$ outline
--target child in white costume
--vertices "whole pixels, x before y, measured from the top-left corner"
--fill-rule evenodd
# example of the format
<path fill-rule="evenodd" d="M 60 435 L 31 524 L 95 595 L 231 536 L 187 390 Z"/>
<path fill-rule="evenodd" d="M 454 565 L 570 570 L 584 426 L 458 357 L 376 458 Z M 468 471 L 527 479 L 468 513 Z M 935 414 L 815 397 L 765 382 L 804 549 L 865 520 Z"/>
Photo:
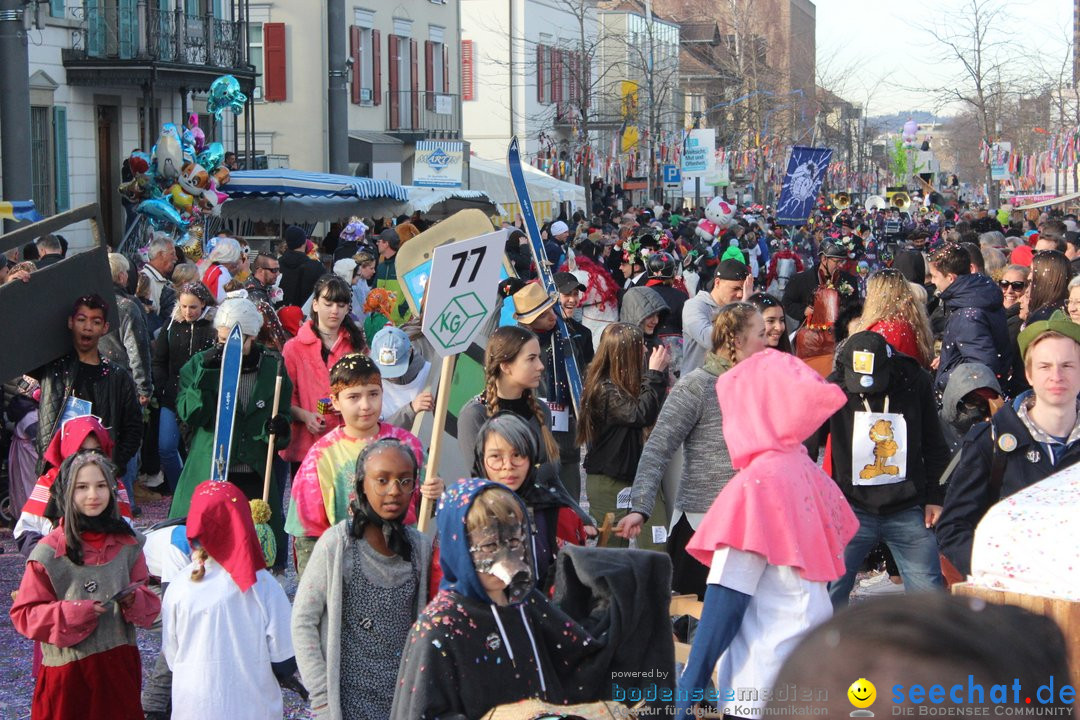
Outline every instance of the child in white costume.
<path fill-rule="evenodd" d="M 832 616 L 826 583 L 844 575 L 844 549 L 859 525 L 837 485 L 809 457 L 802 443 L 845 403 L 844 393 L 794 356 L 767 349 L 748 358 L 717 378 L 716 390 L 724 420 L 723 429 L 733 466 L 740 471 L 719 494 L 687 546 L 687 552 L 710 567 L 703 611 L 688 662 L 678 684 L 678 717 L 686 716 L 691 706 L 702 700 L 715 666 L 718 706 L 725 715 L 759 717 L 766 702 L 724 695 L 734 688 L 771 688 L 783 661 L 803 633 Z"/>
<path fill-rule="evenodd" d="M 242 491 L 231 483 L 207 481 L 196 487 L 188 516 L 187 535 L 192 547 L 193 562 L 171 582 L 163 602 L 163 652 L 173 673 L 171 720 L 205 720 L 212 717 L 233 720 L 276 720 L 283 717 L 283 698 L 276 677 L 291 677 L 296 669 L 290 631 L 290 605 L 283 589 L 266 569 L 247 500 Z"/>

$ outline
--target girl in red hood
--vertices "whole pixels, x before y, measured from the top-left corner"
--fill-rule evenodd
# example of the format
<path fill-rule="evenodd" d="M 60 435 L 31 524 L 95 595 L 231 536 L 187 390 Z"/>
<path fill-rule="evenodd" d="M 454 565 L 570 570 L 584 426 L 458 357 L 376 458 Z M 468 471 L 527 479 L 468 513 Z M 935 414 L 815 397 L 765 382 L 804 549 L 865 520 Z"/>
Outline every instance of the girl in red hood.
<path fill-rule="evenodd" d="M 148 629 L 160 612 L 160 600 L 146 585 L 149 573 L 135 531 L 121 518 L 118 507 L 115 470 L 111 462 L 97 451 L 82 451 L 65 460 L 51 492 L 60 516 L 58 526 L 38 543 L 30 555 L 10 616 L 17 632 L 42 644 L 43 665 L 35 686 L 30 717 L 54 720 L 140 720 L 144 717 L 140 701 L 141 666 L 134 625 Z"/>
<path fill-rule="evenodd" d="M 678 717 L 688 716 L 691 706 L 708 698 L 726 715 L 760 716 L 767 699 L 748 701 L 729 696 L 704 696 L 711 675 L 715 672 L 715 688 L 771 688 L 781 665 L 803 632 L 826 620 L 833 613 L 826 584 L 845 574 L 844 549 L 859 525 L 838 486 L 810 459 L 802 442 L 846 402 L 845 394 L 796 357 L 771 349 L 754 354 L 717 378 L 716 391 L 724 420 L 724 435 L 733 465 L 740 472 L 720 491 L 686 550 L 710 569 L 702 616 L 686 668 L 679 680 Z"/>
<path fill-rule="evenodd" d="M 162 651 L 172 671 L 172 720 L 203 720 L 207 718 L 231 718 L 235 720 L 268 720 L 283 716 L 283 703 L 278 678 L 288 680 L 296 670 L 290 630 L 290 605 L 285 592 L 266 568 L 246 495 L 236 485 L 221 481 L 206 481 L 195 488 L 187 518 L 187 537 L 192 549 L 192 563 L 170 582 L 162 610 Z"/>
<path fill-rule="evenodd" d="M 94 450 L 111 459 L 113 451 L 113 442 L 107 430 L 96 416 L 81 416 L 66 421 L 52 439 L 44 456 L 49 469 L 39 477 L 29 498 L 23 507 L 13 533 L 20 552 L 27 557 L 41 538 L 49 534 L 54 528 L 59 518 L 55 503 L 50 503 L 50 490 L 57 478 L 62 462 L 80 450 Z M 131 512 L 126 491 L 122 484 L 117 488 L 117 504 L 122 517 L 130 522 Z"/>

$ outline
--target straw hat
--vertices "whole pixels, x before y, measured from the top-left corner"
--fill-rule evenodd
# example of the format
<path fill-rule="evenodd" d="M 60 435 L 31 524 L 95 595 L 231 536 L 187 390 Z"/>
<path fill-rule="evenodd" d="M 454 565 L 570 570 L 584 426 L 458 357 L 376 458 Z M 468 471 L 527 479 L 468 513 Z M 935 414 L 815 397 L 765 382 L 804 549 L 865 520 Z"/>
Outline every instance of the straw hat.
<path fill-rule="evenodd" d="M 529 283 L 512 295 L 515 308 L 514 317 L 518 322 L 527 325 L 532 323 L 557 303 L 557 298 L 548 294 L 543 287 L 537 283 Z"/>

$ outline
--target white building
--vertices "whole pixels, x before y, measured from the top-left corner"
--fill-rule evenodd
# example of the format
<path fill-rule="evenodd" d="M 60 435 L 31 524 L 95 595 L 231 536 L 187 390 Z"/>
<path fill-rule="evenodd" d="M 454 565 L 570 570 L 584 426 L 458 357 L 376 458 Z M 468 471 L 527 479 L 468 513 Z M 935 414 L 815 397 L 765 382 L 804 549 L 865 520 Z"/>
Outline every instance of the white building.
<path fill-rule="evenodd" d="M 100 203 L 106 240 L 115 246 L 121 238 L 125 215 L 118 192 L 123 161 L 137 147 L 148 152 L 155 143 L 162 122 L 186 123 L 188 112 L 196 112 L 208 141 L 220 140 L 228 150 L 236 147 L 237 125 L 227 112 L 223 123 L 206 114 L 204 92 L 215 78 L 229 72 L 250 92 L 255 72 L 248 65 L 242 9 L 221 0 L 103 0 L 50 0 L 41 2 L 41 27 L 30 30 L 29 57 L 31 108 L 31 165 L 33 198 L 41 215 L 49 215 L 89 203 Z M 73 248 L 86 247 L 90 242 L 89 227 L 84 225 L 63 233 Z"/>
<path fill-rule="evenodd" d="M 476 155 L 493 160 L 504 159 L 510 138 L 516 135 L 522 144 L 523 158 L 530 160 L 569 141 L 574 131 L 573 105 L 578 104 L 579 88 L 593 84 L 589 78 L 597 77 L 592 61 L 596 57 L 597 19 L 595 2 L 574 0 L 462 0 L 462 42 L 474 65 L 474 92 L 464 98 L 462 114 L 464 134 Z"/>

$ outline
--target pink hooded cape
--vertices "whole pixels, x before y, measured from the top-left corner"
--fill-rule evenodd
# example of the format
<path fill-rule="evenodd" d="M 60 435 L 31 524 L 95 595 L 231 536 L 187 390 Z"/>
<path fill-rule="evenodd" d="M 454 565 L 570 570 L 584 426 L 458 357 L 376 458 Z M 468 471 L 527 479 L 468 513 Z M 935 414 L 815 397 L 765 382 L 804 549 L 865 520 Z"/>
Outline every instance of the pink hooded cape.
<path fill-rule="evenodd" d="M 723 417 L 723 430 L 734 468 L 741 469 L 716 498 L 699 528 L 687 546 L 688 553 L 709 567 L 715 550 L 726 546 L 763 555 L 771 565 L 795 567 L 807 581 L 829 582 L 845 573 L 844 550 L 859 524 L 838 486 L 809 457 L 802 443 L 847 401 L 841 388 L 827 382 L 796 356 L 767 349 L 744 360 L 718 378 L 716 388 Z"/>

